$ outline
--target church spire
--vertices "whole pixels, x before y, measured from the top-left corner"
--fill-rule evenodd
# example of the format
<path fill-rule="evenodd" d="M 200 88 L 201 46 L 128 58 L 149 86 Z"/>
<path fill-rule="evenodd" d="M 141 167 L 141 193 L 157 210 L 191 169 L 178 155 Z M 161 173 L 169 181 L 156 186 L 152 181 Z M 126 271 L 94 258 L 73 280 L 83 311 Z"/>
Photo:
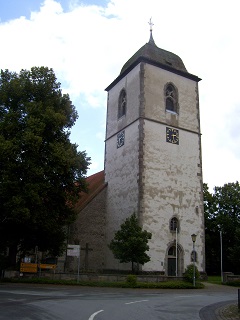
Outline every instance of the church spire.
<path fill-rule="evenodd" d="M 155 44 L 152 34 L 152 28 L 154 24 L 152 23 L 152 19 L 151 17 L 149 23 L 148 21 L 150 28 L 150 37 L 149 42 L 150 44 L 154 44 L 155 46 Z"/>

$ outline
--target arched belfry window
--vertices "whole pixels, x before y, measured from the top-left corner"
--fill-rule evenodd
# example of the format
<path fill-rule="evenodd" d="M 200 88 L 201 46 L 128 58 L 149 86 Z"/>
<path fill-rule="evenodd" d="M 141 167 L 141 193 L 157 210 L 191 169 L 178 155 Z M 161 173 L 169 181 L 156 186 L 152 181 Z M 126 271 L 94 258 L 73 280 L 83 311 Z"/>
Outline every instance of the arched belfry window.
<path fill-rule="evenodd" d="M 167 83 L 165 87 L 165 95 L 166 111 L 169 111 L 177 113 L 178 111 L 178 93 L 176 87 L 171 83 Z"/>
<path fill-rule="evenodd" d="M 120 118 L 125 115 L 126 115 L 127 101 L 127 95 L 125 89 L 122 89 L 119 96 L 118 109 L 118 118 Z"/>
<path fill-rule="evenodd" d="M 176 217 L 172 217 L 174 218 L 171 218 L 170 223 L 170 231 L 175 232 L 176 230 L 179 231 L 179 222 L 177 218 Z"/>

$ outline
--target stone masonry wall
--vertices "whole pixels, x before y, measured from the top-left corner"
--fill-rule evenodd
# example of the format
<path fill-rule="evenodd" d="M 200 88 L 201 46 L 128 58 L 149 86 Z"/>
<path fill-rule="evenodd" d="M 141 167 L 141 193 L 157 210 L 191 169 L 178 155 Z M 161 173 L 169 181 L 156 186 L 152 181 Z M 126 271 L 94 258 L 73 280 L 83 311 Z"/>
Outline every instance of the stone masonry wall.
<path fill-rule="evenodd" d="M 80 268 L 82 271 L 88 269 L 88 271 L 92 271 L 101 270 L 105 268 L 105 254 L 104 250 L 106 246 L 106 197 L 107 187 L 105 187 L 84 209 L 80 212 L 76 221 L 71 228 L 70 235 L 69 244 L 80 244 L 81 248 L 80 264 Z M 77 271 L 77 258 L 73 257 L 67 257 L 68 263 L 67 263 L 69 271 Z M 86 250 L 82 249 L 86 247 L 86 243 L 88 243 L 89 249 L 88 258 L 86 262 Z"/>

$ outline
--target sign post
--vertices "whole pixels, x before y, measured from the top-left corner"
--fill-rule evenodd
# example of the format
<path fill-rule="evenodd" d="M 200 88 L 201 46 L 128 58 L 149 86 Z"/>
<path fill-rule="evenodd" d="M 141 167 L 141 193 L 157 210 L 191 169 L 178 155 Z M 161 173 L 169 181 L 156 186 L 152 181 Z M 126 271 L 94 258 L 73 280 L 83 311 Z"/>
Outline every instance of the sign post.
<path fill-rule="evenodd" d="M 240 313 L 240 289 L 238 289 L 238 310 Z"/>
<path fill-rule="evenodd" d="M 71 256 L 79 258 L 78 259 L 78 273 L 77 282 L 79 282 L 80 266 L 80 249 L 81 251 L 80 245 L 70 245 L 70 243 L 67 247 L 67 256 Z"/>

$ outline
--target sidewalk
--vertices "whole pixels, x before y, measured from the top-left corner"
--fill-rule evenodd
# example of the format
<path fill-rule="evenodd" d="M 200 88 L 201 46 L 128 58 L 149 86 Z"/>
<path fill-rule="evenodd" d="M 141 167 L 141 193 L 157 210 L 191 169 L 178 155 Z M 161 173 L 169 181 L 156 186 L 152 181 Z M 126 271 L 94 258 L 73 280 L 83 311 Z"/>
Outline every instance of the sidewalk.
<path fill-rule="evenodd" d="M 200 310 L 199 314 L 201 319 L 204 320 L 240 320 L 240 312 L 238 312 L 237 297 L 236 295 L 236 300 L 225 301 L 213 304 L 205 307 Z M 203 290 L 209 291 L 207 290 L 212 291 L 219 292 L 223 291 L 223 286 L 206 283 L 205 284 L 205 289 Z M 236 292 L 238 288 L 234 287 L 224 286 L 224 291 L 226 292 L 227 291 L 231 292 L 235 290 Z"/>
<path fill-rule="evenodd" d="M 224 319 L 222 320 L 228 319 L 235 320 L 240 319 L 240 312 L 238 312 L 238 307 L 235 301 L 232 302 L 234 303 L 226 304 L 225 305 L 220 307 L 221 308 L 216 309 L 216 313 L 217 319 Z"/>

